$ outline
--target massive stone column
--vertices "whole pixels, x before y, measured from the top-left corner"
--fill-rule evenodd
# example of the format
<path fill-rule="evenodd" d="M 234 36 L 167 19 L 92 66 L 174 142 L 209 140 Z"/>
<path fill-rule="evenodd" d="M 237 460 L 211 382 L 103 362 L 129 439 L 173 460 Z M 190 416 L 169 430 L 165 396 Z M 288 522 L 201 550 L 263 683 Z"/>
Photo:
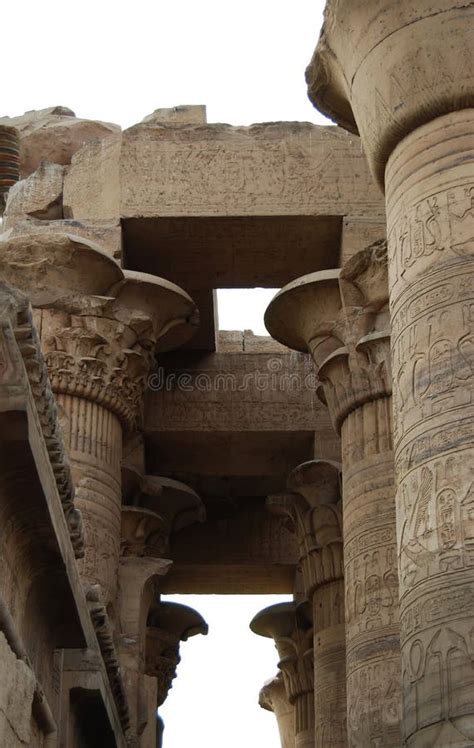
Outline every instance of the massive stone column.
<path fill-rule="evenodd" d="M 288 285 L 274 298 L 266 314 L 266 324 L 272 336 L 290 347 L 310 351 L 318 369 L 323 389 L 322 396 L 328 406 L 335 428 L 341 434 L 342 450 L 344 549 L 348 739 L 350 746 L 399 746 L 400 659 L 393 452 L 392 448 L 391 383 L 387 300 L 386 256 L 384 243 L 377 243 L 352 257 L 341 271 L 311 274 Z"/>
<path fill-rule="evenodd" d="M 295 748 L 314 748 L 314 694 L 312 630 L 311 625 L 303 606 L 292 602 L 273 605 L 263 610 L 255 616 L 250 625 L 253 632 L 262 636 L 273 638 L 280 658 L 279 667 L 282 673 L 288 699 L 294 706 L 295 732 Z"/>
<path fill-rule="evenodd" d="M 386 194 L 394 393 L 394 446 L 397 481 L 397 507 L 404 725 L 406 746 L 469 746 L 474 740 L 474 678 L 473 637 L 474 597 L 473 448 L 474 416 L 473 390 L 474 138 L 474 47 L 472 40 L 474 5 L 458 0 L 438 0 L 429 3 L 393 2 L 386 0 L 331 0 L 327 6 L 323 32 L 308 72 L 309 93 L 317 107 L 351 131 L 360 133 L 371 170 Z"/>
<path fill-rule="evenodd" d="M 344 614 L 344 593 L 341 504 L 340 495 L 340 469 L 338 463 L 316 460 L 301 464 L 289 475 L 288 488 L 295 493 L 270 496 L 266 502 L 271 511 L 283 513 L 290 517 L 299 542 L 303 592 L 311 607 L 313 626 L 314 692 L 315 704 L 315 747 L 320 748 L 327 746 L 342 748 L 347 745 L 346 720 L 346 652 Z"/>
<path fill-rule="evenodd" d="M 262 708 L 274 712 L 277 722 L 280 735 L 281 748 L 294 748 L 295 742 L 295 728 L 294 707 L 288 699 L 281 671 L 277 676 L 266 682 L 260 691 L 259 696 L 259 703 Z"/>
<path fill-rule="evenodd" d="M 202 522 L 205 517 L 204 505 L 198 495 L 186 485 L 170 479 L 153 476 L 143 476 L 124 466 L 122 483 L 123 493 L 121 551 L 119 574 L 119 611 L 116 633 L 124 680 L 130 706 L 131 725 L 138 745 L 146 745 L 149 734 L 154 735 L 156 728 L 156 710 L 157 704 L 156 689 L 145 674 L 146 663 L 147 621 L 151 609 L 159 596 L 160 577 L 166 573 L 172 562 L 168 560 L 170 538 L 172 533 L 195 522 Z"/>
<path fill-rule="evenodd" d="M 122 270 L 114 260 L 88 241 L 68 234 L 31 233 L 4 239 L 1 244 L 0 270 L 3 276 L 27 293 L 36 311 L 36 319 L 53 391 L 60 407 L 60 418 L 76 485 L 76 503 L 83 516 L 86 540 L 85 558 L 79 564 L 84 583 L 101 586 L 105 606 L 111 613 L 116 599 L 120 544 L 121 512 L 121 465 L 123 432 L 136 429 L 140 423 L 148 372 L 155 351 L 171 348 L 187 339 L 195 328 L 196 311 L 192 300 L 178 287 L 154 276 Z"/>
<path fill-rule="evenodd" d="M 166 699 L 173 680 L 176 676 L 176 669 L 180 660 L 179 649 L 181 641 L 185 641 L 196 634 L 208 635 L 208 627 L 202 616 L 193 609 L 184 605 L 168 602 L 158 602 L 150 607 L 147 619 L 146 665 L 145 670 L 146 674 L 157 679 L 157 707 L 161 706 Z"/>

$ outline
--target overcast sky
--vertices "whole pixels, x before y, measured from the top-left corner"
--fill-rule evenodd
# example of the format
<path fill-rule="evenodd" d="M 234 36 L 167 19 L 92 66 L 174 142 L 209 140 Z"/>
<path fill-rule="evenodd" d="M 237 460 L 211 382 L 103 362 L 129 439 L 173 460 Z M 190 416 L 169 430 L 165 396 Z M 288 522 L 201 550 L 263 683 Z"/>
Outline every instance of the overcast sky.
<path fill-rule="evenodd" d="M 322 20 L 323 0 L 162 0 L 80 0 L 17 0 L 2 3 L 1 20 L 2 81 L 0 97 L 0 115 L 16 116 L 27 110 L 59 105 L 70 107 L 81 117 L 111 121 L 127 128 L 157 108 L 188 104 L 207 104 L 208 121 L 243 125 L 265 121 L 309 121 L 327 124 L 307 100 L 304 73 L 316 43 Z M 197 637 L 184 644 L 178 678 L 163 711 L 166 722 L 164 748 L 278 748 L 279 742 L 273 716 L 259 708 L 257 701 L 260 685 L 276 673 L 277 656 L 272 643 L 248 633 L 248 623 L 254 613 L 274 599 L 262 597 L 223 598 L 201 597 L 191 601 L 209 621 L 209 637 Z M 220 298 L 221 329 L 252 328 L 261 334 L 263 311 L 273 293 L 267 290 L 254 293 L 257 302 L 231 292 Z"/>
<path fill-rule="evenodd" d="M 279 748 L 279 738 L 276 720 L 273 714 L 258 706 L 258 694 L 265 681 L 276 675 L 278 658 L 273 640 L 257 636 L 250 631 L 249 624 L 254 615 L 266 606 L 292 598 L 272 595 L 214 596 L 187 595 L 183 596 L 169 596 L 163 599 L 184 603 L 198 610 L 209 624 L 209 636 L 196 636 L 181 644 L 182 660 L 178 667 L 178 676 L 160 713 L 165 722 L 164 748 L 269 748 Z"/>

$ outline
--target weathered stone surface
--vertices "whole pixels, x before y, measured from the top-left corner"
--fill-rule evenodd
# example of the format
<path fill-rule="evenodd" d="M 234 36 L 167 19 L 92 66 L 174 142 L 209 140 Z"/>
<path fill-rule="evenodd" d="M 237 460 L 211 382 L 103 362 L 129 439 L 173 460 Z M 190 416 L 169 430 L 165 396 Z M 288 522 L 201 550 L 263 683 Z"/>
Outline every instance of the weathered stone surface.
<path fill-rule="evenodd" d="M 260 691 L 259 696 L 259 704 L 263 708 L 273 712 L 277 720 L 280 736 L 281 748 L 294 748 L 294 737 L 295 733 L 294 716 L 294 707 L 290 703 L 286 695 L 284 683 L 281 672 L 279 675 L 266 682 Z"/>
<path fill-rule="evenodd" d="M 24 217 L 16 217 L 12 220 L 4 219 L 3 226 L 4 232 L 10 237 L 18 236 L 30 233 L 47 235 L 61 233 L 69 234 L 86 239 L 114 258 L 119 264 L 123 265 L 122 240 L 122 230 L 118 220 L 97 220 L 84 222 L 67 219 L 59 219 L 49 220 L 22 216 Z"/>
<path fill-rule="evenodd" d="M 10 189 L 4 216 L 3 230 L 7 230 L 15 225 L 19 221 L 29 216 L 43 220 L 54 220 L 62 218 L 62 199 L 64 167 L 59 165 L 44 161 L 40 165 L 37 170 L 27 178 L 18 182 Z"/>
<path fill-rule="evenodd" d="M 0 744 L 6 747 L 17 748 L 30 745 L 33 695 L 35 687 L 35 679 L 33 673 L 26 663 L 18 659 L 11 650 L 3 634 L 0 630 L 0 656 L 2 664 L 2 677 L 0 683 Z"/>
<path fill-rule="evenodd" d="M 408 2 L 392 3 L 376 1 L 356 3 L 328 2 L 324 30 L 309 70 L 310 94 L 317 106 L 348 128 L 359 131 L 371 169 L 386 193 L 393 380 L 393 421 L 400 597 L 403 706 L 403 742 L 410 748 L 431 745 L 469 746 L 474 738 L 473 666 L 469 646 L 472 617 L 474 613 L 469 507 L 472 500 L 472 436 L 474 425 L 471 355 L 473 287 L 472 176 L 474 104 L 474 57 L 470 34 L 474 10 L 471 3 L 438 0 L 419 8 Z"/>
<path fill-rule="evenodd" d="M 21 179 L 35 172 L 43 160 L 58 164 L 65 165 L 70 164 L 73 154 L 77 151 L 88 141 L 105 138 L 110 135 L 120 131 L 120 127 L 114 124 L 77 118 L 73 112 L 65 107 L 58 106 L 45 109 L 27 112 L 21 116 L 0 118 L 0 125 L 6 125 L 14 127 L 19 131 L 21 151 L 20 168 Z"/>
<path fill-rule="evenodd" d="M 294 707 L 294 748 L 314 748 L 314 685 L 312 640 L 313 636 L 311 623 L 306 616 L 302 606 L 298 606 L 294 603 L 281 603 L 264 609 L 257 614 L 250 623 L 251 630 L 258 635 L 273 638 L 280 658 L 279 666 L 282 676 L 288 700 Z"/>
<path fill-rule="evenodd" d="M 145 117 L 140 124 L 147 124 L 170 125 L 174 126 L 181 125 L 187 125 L 191 124 L 196 125 L 206 124 L 207 120 L 206 113 L 206 105 L 180 105 L 170 108 L 160 108 Z"/>
<path fill-rule="evenodd" d="M 368 213 L 372 207 L 380 207 L 380 199 L 367 173 L 357 139 L 348 137 L 339 129 L 300 123 L 276 123 L 237 128 L 226 125 L 213 125 L 172 128 L 155 125 L 138 125 L 102 144 L 91 143 L 75 156 L 65 183 L 65 200 L 73 218 L 90 218 L 112 209 L 109 196 L 113 195 L 116 201 L 113 209 L 121 218 L 191 215 L 341 215 L 345 212 Z M 100 188 L 104 174 L 114 176 L 104 191 Z M 353 178 L 357 169 L 360 175 L 357 183 Z M 86 191 L 87 182 L 91 191 Z"/>
<path fill-rule="evenodd" d="M 266 313 L 267 326 L 278 339 L 311 350 L 322 386 L 321 397 L 328 406 L 335 428 L 341 433 L 343 474 L 344 558 L 348 739 L 350 746 L 375 746 L 379 740 L 385 745 L 400 746 L 400 658 L 394 474 L 391 407 L 392 382 L 389 345 L 388 292 L 386 242 L 381 241 L 355 254 L 335 274 L 316 273 L 289 284 L 275 298 Z M 379 691 L 387 694 L 382 706 L 372 695 Z M 292 489 L 301 490 L 294 476 Z"/>
<path fill-rule="evenodd" d="M 381 184 L 387 158 L 396 145 L 412 130 L 443 114 L 469 107 L 474 105 L 473 52 L 470 35 L 474 11 L 470 3 L 459 0 L 437 0 L 421 8 L 408 2 L 395 5 L 384 0 L 359 1 L 355 4 L 350 0 L 330 0 L 326 6 L 325 23 L 319 44 L 307 72 L 310 96 L 317 107 L 350 131 L 360 133 L 371 168 Z M 454 45 L 458 54 L 450 53 Z"/>

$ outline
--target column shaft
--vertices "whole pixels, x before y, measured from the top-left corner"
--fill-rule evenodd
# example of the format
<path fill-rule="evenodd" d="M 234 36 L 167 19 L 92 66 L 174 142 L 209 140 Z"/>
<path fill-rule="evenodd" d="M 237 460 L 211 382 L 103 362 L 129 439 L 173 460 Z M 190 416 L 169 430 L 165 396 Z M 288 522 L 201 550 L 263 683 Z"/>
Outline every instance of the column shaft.
<path fill-rule="evenodd" d="M 122 449 L 122 429 L 118 418 L 103 406 L 76 396 L 57 393 L 57 401 L 62 412 L 60 417 L 64 438 L 69 454 L 76 490 L 75 503 L 82 513 L 86 541 L 84 558 L 78 562 L 81 574 L 87 584 L 101 584 L 105 603 L 114 602 L 117 586 L 118 565 L 120 552 L 121 504 L 121 480 L 120 473 Z"/>
<path fill-rule="evenodd" d="M 342 424 L 344 548 L 345 580 L 347 665 L 347 700 L 349 745 L 364 748 L 371 746 L 400 746 L 400 659 L 394 475 L 391 425 L 391 396 L 365 403 L 350 413 Z"/>
<path fill-rule="evenodd" d="M 473 645 L 474 583 L 473 400 L 474 348 L 474 109 L 465 109 L 436 119 L 411 133 L 394 149 L 386 168 L 386 188 L 391 294 L 395 458 L 397 474 L 397 511 L 400 569 L 401 635 L 406 746 L 413 747 L 437 745 L 470 746 L 474 740 L 474 674 Z"/>
<path fill-rule="evenodd" d="M 328 746 L 332 748 L 345 748 L 347 741 L 344 716 L 346 709 L 346 651 L 344 613 L 344 583 L 342 578 L 318 587 L 313 595 L 314 649 L 315 746 L 321 748 Z"/>

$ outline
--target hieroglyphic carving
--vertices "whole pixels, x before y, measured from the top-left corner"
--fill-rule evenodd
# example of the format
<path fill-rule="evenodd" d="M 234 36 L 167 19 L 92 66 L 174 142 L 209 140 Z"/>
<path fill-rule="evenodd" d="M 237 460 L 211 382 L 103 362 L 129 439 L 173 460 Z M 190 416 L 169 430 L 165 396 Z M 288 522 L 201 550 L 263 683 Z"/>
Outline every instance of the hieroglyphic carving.
<path fill-rule="evenodd" d="M 421 736 L 429 744 L 469 746 L 472 741 L 474 672 L 470 647 L 474 605 L 472 574 L 474 562 L 473 533 L 473 493 L 474 275 L 474 184 L 466 164 L 472 160 L 472 137 L 463 135 L 473 131 L 467 110 L 443 118 L 414 133 L 401 144 L 387 170 L 389 203 L 388 215 L 391 252 L 394 389 L 394 427 L 399 553 L 401 632 L 406 745 L 417 746 Z M 426 141 L 441 160 L 425 171 Z"/>
<path fill-rule="evenodd" d="M 399 213 L 393 223 L 393 227 L 388 236 L 388 252 L 391 277 L 394 283 L 405 280 L 405 276 L 410 269 L 416 267 L 417 274 L 439 260 L 445 261 L 450 257 L 462 257 L 471 255 L 474 250 L 474 182 L 467 181 L 424 197 L 410 205 L 404 213 Z"/>
<path fill-rule="evenodd" d="M 390 336 L 386 328 L 388 291 L 385 243 L 380 243 L 354 256 L 341 271 L 340 283 L 345 319 L 342 336 L 347 346 L 336 351 L 320 364 L 319 373 L 324 400 L 328 405 L 335 428 L 341 432 L 343 472 L 344 555 L 345 610 L 346 618 L 348 741 L 350 746 L 400 746 L 400 657 L 393 445 L 392 441 Z"/>
<path fill-rule="evenodd" d="M 470 471 L 466 464 L 470 455 L 463 452 L 458 455 L 452 454 L 446 458 L 433 459 L 429 463 L 410 471 L 401 483 L 398 492 L 399 511 L 404 520 L 400 527 L 400 576 L 405 591 L 414 586 L 422 579 L 435 576 L 444 572 L 474 566 L 474 474 L 466 485 L 465 478 Z"/>
<path fill-rule="evenodd" d="M 177 129 L 168 128 L 156 139 L 156 127 L 151 131 L 143 125 L 128 132 L 123 139 L 121 165 L 123 184 L 122 210 L 128 215 L 134 215 L 139 208 L 141 215 L 183 215 L 212 215 L 226 209 L 234 215 L 289 213 L 297 214 L 318 212 L 345 201 L 351 195 L 351 206 L 378 204 L 378 195 L 366 175 L 358 147 L 336 132 L 302 123 L 282 124 L 275 123 L 236 128 L 222 125 Z M 367 180 L 367 190 L 357 189 L 353 167 L 356 162 L 359 179 Z M 72 188 L 76 176 L 73 171 L 65 190 Z M 137 187 L 137 175 L 148 188 L 144 190 Z"/>

